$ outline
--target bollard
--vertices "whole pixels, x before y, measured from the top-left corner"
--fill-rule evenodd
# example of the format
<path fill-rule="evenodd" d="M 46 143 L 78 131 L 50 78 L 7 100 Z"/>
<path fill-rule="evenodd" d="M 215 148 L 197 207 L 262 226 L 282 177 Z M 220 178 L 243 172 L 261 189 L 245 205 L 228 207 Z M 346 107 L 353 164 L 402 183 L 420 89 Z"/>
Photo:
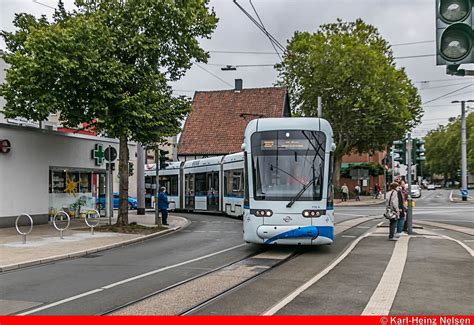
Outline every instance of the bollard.
<path fill-rule="evenodd" d="M 25 244 L 26 244 L 26 236 L 32 231 L 33 227 L 33 220 L 31 216 L 25 213 L 23 213 L 16 218 L 15 225 L 17 231 L 21 236 L 22 234 L 22 243 Z M 22 216 L 26 216 L 29 218 L 30 222 L 30 227 L 29 231 L 24 233 L 19 229 L 19 225 L 18 224 L 19 220 Z"/>

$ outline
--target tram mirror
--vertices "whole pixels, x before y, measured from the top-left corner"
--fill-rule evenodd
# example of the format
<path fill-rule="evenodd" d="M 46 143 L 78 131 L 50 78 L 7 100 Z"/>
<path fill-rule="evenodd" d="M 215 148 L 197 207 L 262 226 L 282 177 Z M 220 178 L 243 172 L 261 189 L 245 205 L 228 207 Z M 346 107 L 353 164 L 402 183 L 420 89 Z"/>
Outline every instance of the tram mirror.
<path fill-rule="evenodd" d="M 242 151 L 245 151 L 246 150 L 246 146 L 245 143 L 242 143 L 241 148 Z"/>
<path fill-rule="evenodd" d="M 337 144 L 333 143 L 331 145 L 331 151 L 335 151 L 336 149 L 336 145 Z"/>

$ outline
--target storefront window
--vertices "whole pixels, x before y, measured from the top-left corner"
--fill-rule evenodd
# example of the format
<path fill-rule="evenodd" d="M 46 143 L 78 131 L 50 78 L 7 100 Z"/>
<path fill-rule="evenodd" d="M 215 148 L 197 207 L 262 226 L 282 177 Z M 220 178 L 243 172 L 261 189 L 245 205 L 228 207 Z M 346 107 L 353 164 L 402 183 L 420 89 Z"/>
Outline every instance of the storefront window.
<path fill-rule="evenodd" d="M 62 210 L 67 212 L 73 218 L 78 217 L 81 211 L 89 209 L 97 209 L 100 204 L 101 197 L 103 199 L 105 191 L 105 174 L 101 171 L 80 170 L 71 168 L 67 169 L 51 168 L 49 180 L 49 213 L 50 217 L 54 216 L 57 212 Z"/>

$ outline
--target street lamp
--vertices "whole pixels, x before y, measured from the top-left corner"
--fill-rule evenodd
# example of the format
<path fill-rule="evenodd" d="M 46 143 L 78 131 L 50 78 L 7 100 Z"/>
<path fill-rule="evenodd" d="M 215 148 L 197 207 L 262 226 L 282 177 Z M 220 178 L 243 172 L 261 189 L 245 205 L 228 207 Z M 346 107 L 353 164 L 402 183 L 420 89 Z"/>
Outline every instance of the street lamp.
<path fill-rule="evenodd" d="M 461 191 L 462 201 L 467 201 L 468 194 L 467 183 L 467 152 L 466 129 L 466 111 L 465 102 L 474 102 L 474 100 L 461 101 L 455 100 L 450 103 L 461 103 L 461 166 Z"/>

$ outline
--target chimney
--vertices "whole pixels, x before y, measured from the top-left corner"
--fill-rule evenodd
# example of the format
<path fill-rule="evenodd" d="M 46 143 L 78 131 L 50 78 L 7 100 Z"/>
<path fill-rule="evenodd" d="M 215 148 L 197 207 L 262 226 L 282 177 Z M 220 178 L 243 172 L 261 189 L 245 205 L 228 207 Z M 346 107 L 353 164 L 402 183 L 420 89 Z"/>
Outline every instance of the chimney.
<path fill-rule="evenodd" d="M 242 79 L 235 79 L 235 91 L 237 92 L 241 91 L 243 87 L 243 83 Z"/>

